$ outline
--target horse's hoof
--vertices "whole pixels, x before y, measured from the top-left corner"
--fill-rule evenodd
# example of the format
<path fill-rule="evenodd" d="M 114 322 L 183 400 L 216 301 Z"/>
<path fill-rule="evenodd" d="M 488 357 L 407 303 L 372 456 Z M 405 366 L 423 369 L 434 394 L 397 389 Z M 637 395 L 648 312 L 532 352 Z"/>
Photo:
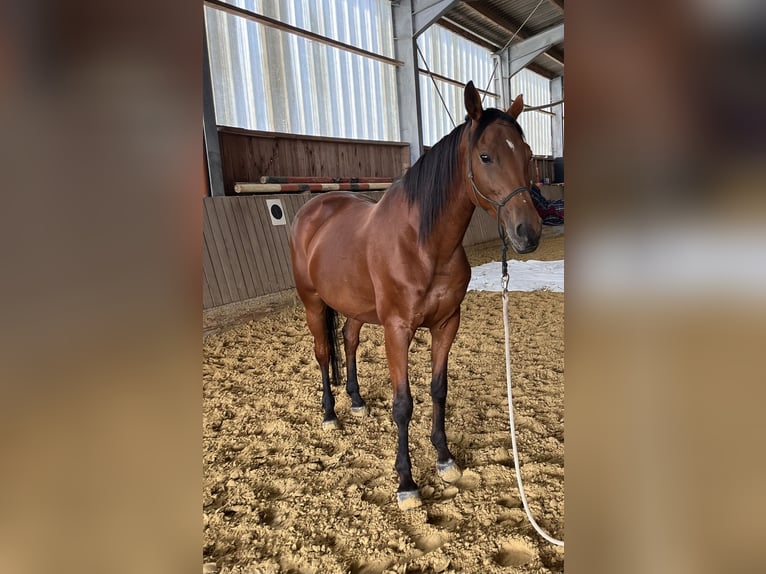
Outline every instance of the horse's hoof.
<path fill-rule="evenodd" d="M 460 479 L 462 475 L 462 471 L 452 458 L 444 463 L 436 463 L 438 473 L 442 480 L 448 483 L 454 482 Z"/>
<path fill-rule="evenodd" d="M 365 405 L 363 405 L 359 407 L 351 407 L 351 414 L 354 416 L 362 418 L 367 416 L 369 412 L 369 408 Z"/>
<path fill-rule="evenodd" d="M 418 490 L 411 491 L 397 492 L 397 502 L 400 510 L 405 511 L 420 507 L 422 503 L 419 492 Z"/>
<path fill-rule="evenodd" d="M 325 432 L 326 431 L 338 430 L 340 427 L 339 423 L 337 419 L 333 419 L 331 420 L 326 420 L 322 422 L 322 428 Z"/>

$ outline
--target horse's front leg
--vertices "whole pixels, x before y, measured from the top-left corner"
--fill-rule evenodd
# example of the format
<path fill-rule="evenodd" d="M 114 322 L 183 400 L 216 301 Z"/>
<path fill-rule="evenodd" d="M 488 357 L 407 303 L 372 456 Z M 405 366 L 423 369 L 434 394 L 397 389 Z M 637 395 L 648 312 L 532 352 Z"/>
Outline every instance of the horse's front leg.
<path fill-rule="evenodd" d="M 421 506 L 421 501 L 417 486 L 412 477 L 408 433 L 413 410 L 413 404 L 408 377 L 408 351 L 414 332 L 409 326 L 398 324 L 385 326 L 385 342 L 386 352 L 393 389 L 393 418 L 397 426 L 398 434 L 398 443 L 395 467 L 399 477 L 399 486 L 397 492 L 397 501 L 400 509 L 405 510 Z"/>
<path fill-rule="evenodd" d="M 431 392 L 433 411 L 431 441 L 437 452 L 437 470 L 441 478 L 446 482 L 453 482 L 458 480 L 462 474 L 460 467 L 456 464 L 447 445 L 445 429 L 445 415 L 448 384 L 447 370 L 448 356 L 460 323 L 460 309 L 444 322 L 430 329 L 432 340 L 432 359 L 431 363 L 432 371 Z"/>

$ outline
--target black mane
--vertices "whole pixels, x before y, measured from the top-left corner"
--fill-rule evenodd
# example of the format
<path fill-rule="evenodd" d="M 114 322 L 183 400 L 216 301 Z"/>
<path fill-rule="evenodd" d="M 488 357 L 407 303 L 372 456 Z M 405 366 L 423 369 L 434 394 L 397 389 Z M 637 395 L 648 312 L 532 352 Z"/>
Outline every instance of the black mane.
<path fill-rule="evenodd" d="M 419 235 L 419 243 L 425 241 L 432 231 L 436 221 L 446 206 L 459 162 L 458 151 L 462 135 L 471 122 L 470 118 L 437 142 L 428 152 L 421 156 L 402 178 L 402 186 L 410 206 L 417 204 L 420 210 Z M 472 149 L 485 129 L 495 121 L 503 121 L 515 127 L 523 139 L 524 135 L 521 127 L 513 117 L 495 108 L 488 108 L 482 114 L 478 124 L 472 135 L 469 149 Z"/>

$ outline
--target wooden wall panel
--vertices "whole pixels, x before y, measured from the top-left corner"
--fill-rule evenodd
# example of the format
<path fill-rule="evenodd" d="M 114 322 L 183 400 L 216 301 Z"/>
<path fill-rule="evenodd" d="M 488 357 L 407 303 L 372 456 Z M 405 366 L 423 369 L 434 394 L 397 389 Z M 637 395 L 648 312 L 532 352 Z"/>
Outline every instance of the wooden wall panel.
<path fill-rule="evenodd" d="M 258 245 L 263 243 L 263 233 L 259 225 L 255 222 L 251 216 L 246 202 L 238 201 L 242 198 L 233 198 L 229 201 L 235 208 L 235 214 L 238 220 L 242 234 L 242 240 L 247 243 L 245 250 L 248 257 L 249 266 L 253 279 L 256 294 L 268 293 L 270 289 L 270 278 L 274 273 L 268 269 L 265 259 L 258 250 Z"/>
<path fill-rule="evenodd" d="M 202 278 L 202 284 L 203 308 L 209 308 L 214 306 L 214 304 L 210 291 L 209 281 L 208 281 L 206 272 L 203 267 Z"/>
<path fill-rule="evenodd" d="M 533 164 L 531 176 L 536 182 L 539 175 L 539 181 L 543 181 L 543 179 L 547 177 L 552 183 L 554 175 L 554 160 L 549 158 L 537 158 L 533 158 Z"/>
<path fill-rule="evenodd" d="M 204 308 L 212 307 L 222 305 L 223 301 L 214 268 L 209 245 L 209 238 L 203 234 L 202 256 L 203 270 L 203 302 Z M 203 214 L 205 220 L 207 216 Z"/>
<path fill-rule="evenodd" d="M 207 241 L 210 251 L 211 260 L 214 267 L 216 280 L 221 296 L 222 303 L 227 303 L 238 300 L 234 279 L 231 269 L 231 265 L 226 245 L 213 204 L 212 198 L 204 198 L 203 203 L 203 235 Z"/>
<path fill-rule="evenodd" d="M 224 186 L 227 194 L 233 194 L 234 182 L 257 182 L 263 175 L 282 176 L 370 177 L 401 177 L 409 164 L 409 148 L 407 144 L 387 142 L 376 142 L 361 140 L 348 140 L 241 130 L 232 128 L 219 128 L 219 139 L 221 151 Z"/>
<path fill-rule="evenodd" d="M 214 201 L 210 204 L 215 218 L 215 223 L 218 229 L 223 247 L 227 257 L 228 281 L 231 294 L 236 300 L 241 300 L 247 298 L 248 290 L 246 285 L 243 271 L 242 258 L 239 252 L 242 248 L 240 239 L 236 238 L 229 224 L 226 212 L 226 207 L 229 206 L 229 202 Z"/>

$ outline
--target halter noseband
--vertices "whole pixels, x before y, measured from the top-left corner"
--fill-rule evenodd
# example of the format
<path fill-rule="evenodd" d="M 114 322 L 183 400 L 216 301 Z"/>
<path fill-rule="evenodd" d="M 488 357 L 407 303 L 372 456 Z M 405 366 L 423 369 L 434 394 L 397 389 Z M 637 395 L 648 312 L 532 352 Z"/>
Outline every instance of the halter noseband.
<path fill-rule="evenodd" d="M 522 186 L 517 188 L 511 192 L 501 201 L 497 202 L 487 197 L 480 191 L 475 183 L 472 168 L 472 157 L 471 150 L 469 150 L 468 157 L 468 177 L 474 192 L 475 197 L 479 196 L 496 209 L 497 217 L 497 230 L 503 245 L 502 252 L 502 267 L 503 277 L 507 277 L 507 249 L 508 245 L 506 239 L 506 233 L 501 220 L 501 209 L 515 196 L 525 191 L 532 192 L 528 186 Z M 478 198 L 475 202 L 479 203 Z"/>
<path fill-rule="evenodd" d="M 497 214 L 498 230 L 503 240 L 504 240 L 504 234 L 501 229 L 501 221 L 500 217 L 501 209 L 515 196 L 525 191 L 532 192 L 528 186 L 522 186 L 517 188 L 511 192 L 501 201 L 497 202 L 489 198 L 480 191 L 475 182 L 472 167 L 472 150 L 469 150 L 468 155 L 468 177 L 474 192 L 475 197 L 479 196 L 496 209 Z M 477 198 L 477 204 L 479 203 Z"/>

